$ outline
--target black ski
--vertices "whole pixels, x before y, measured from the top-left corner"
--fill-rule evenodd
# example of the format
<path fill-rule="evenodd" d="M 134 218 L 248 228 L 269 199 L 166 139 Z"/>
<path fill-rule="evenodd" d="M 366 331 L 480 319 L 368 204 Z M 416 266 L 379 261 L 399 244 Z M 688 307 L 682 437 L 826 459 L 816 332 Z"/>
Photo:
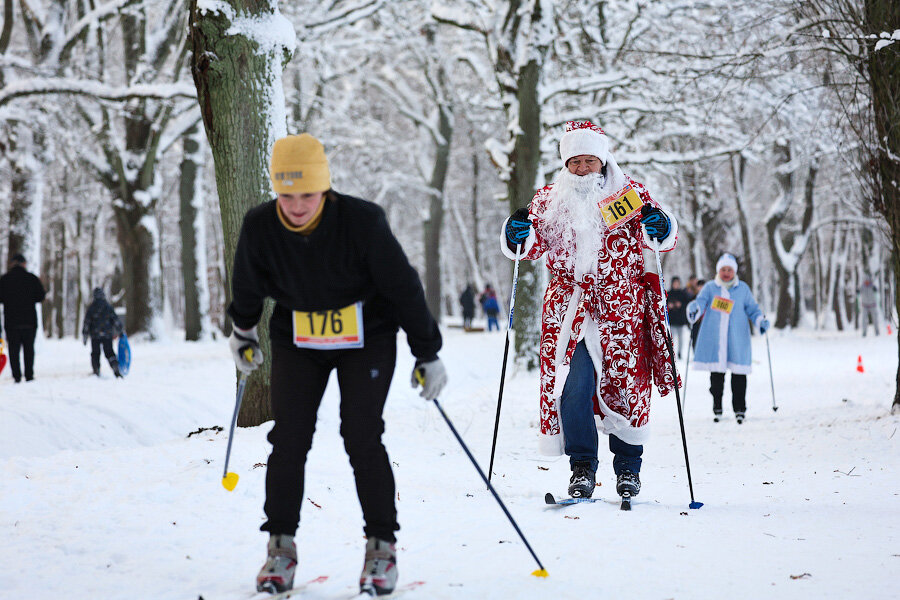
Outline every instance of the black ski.
<path fill-rule="evenodd" d="M 598 499 L 590 498 L 575 498 L 573 497 L 556 499 L 553 494 L 549 492 L 545 494 L 545 503 L 549 505 L 564 506 L 581 503 L 590 503 L 598 501 Z"/>
<path fill-rule="evenodd" d="M 632 497 L 629 492 L 624 492 L 621 497 L 621 502 L 620 509 L 624 511 L 631 511 L 631 501 Z"/>

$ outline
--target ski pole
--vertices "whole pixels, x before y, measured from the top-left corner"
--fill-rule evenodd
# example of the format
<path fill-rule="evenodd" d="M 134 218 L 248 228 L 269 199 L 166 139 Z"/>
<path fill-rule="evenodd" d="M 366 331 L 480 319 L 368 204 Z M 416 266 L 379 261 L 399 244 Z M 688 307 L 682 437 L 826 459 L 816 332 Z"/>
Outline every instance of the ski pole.
<path fill-rule="evenodd" d="M 682 399 L 682 409 L 686 406 L 688 376 L 689 372 L 689 368 L 691 356 L 692 346 L 692 341 L 690 337 L 691 327 L 689 327 L 688 332 L 688 342 L 687 357 L 685 369 L 683 391 L 684 391 L 684 395 Z"/>
<path fill-rule="evenodd" d="M 247 380 L 247 375 L 241 371 L 238 382 L 235 407 L 229 433 L 222 482 L 223 487 L 229 491 L 233 491 L 238 483 L 239 475 L 233 472 L 228 472 L 228 467 L 234 434 L 237 420 Z M 253 350 L 249 345 L 241 350 L 248 362 L 252 362 Z"/>
<path fill-rule="evenodd" d="M 778 408 L 776 403 L 774 387 L 773 374 L 772 368 L 771 355 L 769 343 L 768 330 L 764 333 L 766 341 L 770 379 L 771 392 L 772 396 L 773 412 L 777 412 Z"/>
<path fill-rule="evenodd" d="M 519 268 L 521 243 L 516 246 L 516 253 L 508 320 L 500 383 L 493 435 L 492 447 L 491 451 L 487 481 L 490 482 L 492 472 L 498 433 L 502 399 L 504 387 L 511 333 L 513 329 L 513 321 L 515 301 Z"/>
<path fill-rule="evenodd" d="M 654 247 L 660 287 L 665 317 L 665 340 L 669 354 L 669 358 L 673 371 L 674 383 L 680 428 L 683 445 L 687 475 L 691 500 L 689 508 L 694 509 L 698 509 L 703 506 L 703 502 L 697 502 L 694 497 L 684 423 L 683 412 L 680 395 L 677 383 L 677 370 L 674 357 L 674 350 L 669 330 L 666 294 L 664 280 L 659 252 L 660 241 L 656 240 Z"/>
<path fill-rule="evenodd" d="M 452 432 L 458 442 L 487 486 L 489 490 L 521 539 L 539 567 L 539 569 L 532 572 L 531 574 L 538 577 L 548 577 L 548 573 L 527 540 L 516 522 L 470 451 L 436 398 L 431 399 Z M 424 377 L 420 368 L 415 371 L 416 377 L 420 385 L 424 386 Z"/>

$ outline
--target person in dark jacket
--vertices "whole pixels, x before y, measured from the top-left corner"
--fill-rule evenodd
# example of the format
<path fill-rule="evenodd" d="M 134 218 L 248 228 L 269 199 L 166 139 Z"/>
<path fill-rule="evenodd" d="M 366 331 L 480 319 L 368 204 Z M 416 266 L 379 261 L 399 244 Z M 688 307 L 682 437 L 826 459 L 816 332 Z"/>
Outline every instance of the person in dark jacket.
<path fill-rule="evenodd" d="M 34 379 L 34 345 L 37 329 L 37 313 L 34 305 L 44 299 L 46 292 L 39 278 L 26 270 L 27 263 L 23 254 L 16 254 L 12 257 L 10 270 L 0 278 L 0 301 L 4 308 L 4 321 L 8 343 L 10 368 L 15 382 L 20 383 L 22 376 L 19 357 L 21 351 L 24 356 L 24 374 L 26 382 Z"/>
<path fill-rule="evenodd" d="M 93 290 L 93 300 L 86 312 L 82 330 L 84 345 L 90 337 L 91 345 L 91 363 L 94 375 L 100 376 L 100 350 L 102 345 L 103 351 L 116 378 L 122 378 L 117 358 L 112 345 L 113 340 L 122 335 L 124 328 L 120 319 L 106 298 L 103 289 L 98 287 Z"/>
<path fill-rule="evenodd" d="M 229 343 L 238 370 L 248 374 L 263 361 L 256 330 L 267 295 L 276 301 L 270 321 L 271 363 L 270 398 L 275 423 L 267 438 L 273 447 L 267 463 L 265 512 L 267 519 L 260 529 L 270 533 L 267 560 L 257 577 L 257 590 L 273 592 L 292 588 L 297 559 L 294 537 L 299 521 L 304 485 L 304 468 L 316 423 L 316 414 L 332 370 L 336 370 L 341 396 L 341 432 L 354 474 L 367 540 L 360 590 L 384 595 L 393 591 L 397 581 L 395 533 L 399 528 L 395 504 L 396 492 L 390 461 L 381 439 L 384 429 L 382 414 L 396 363 L 396 332 L 402 326 L 416 361 L 411 383 L 422 385 L 425 400 L 435 399 L 447 382 L 446 372 L 437 354 L 443 343 L 437 323 L 427 308 L 423 286 L 389 227 L 384 211 L 376 204 L 331 190 L 329 167 L 321 142 L 307 133 L 280 138 L 273 146 L 270 174 L 277 198 L 251 209 L 244 218 L 234 258 L 232 302 L 227 310 L 235 325 Z"/>
<path fill-rule="evenodd" d="M 687 304 L 694 298 L 686 289 L 682 287 L 680 278 L 676 276 L 672 278 L 671 287 L 667 295 L 667 305 L 670 325 L 676 352 L 679 360 L 682 356 L 683 341 L 685 338 L 685 332 L 689 330 L 686 312 Z"/>
<path fill-rule="evenodd" d="M 463 323 L 463 329 L 470 329 L 472 326 L 472 321 L 475 315 L 475 287 L 470 283 L 466 287 L 459 297 L 459 301 L 462 307 Z"/>

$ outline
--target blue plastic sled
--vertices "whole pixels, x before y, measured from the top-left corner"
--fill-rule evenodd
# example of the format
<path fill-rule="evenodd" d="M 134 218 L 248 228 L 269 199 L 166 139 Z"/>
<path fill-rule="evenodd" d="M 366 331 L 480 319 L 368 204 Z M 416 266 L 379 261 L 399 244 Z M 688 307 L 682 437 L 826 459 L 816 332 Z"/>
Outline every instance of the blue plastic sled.
<path fill-rule="evenodd" d="M 120 372 L 124 376 L 128 374 L 130 368 L 131 356 L 131 349 L 127 337 L 124 333 L 119 337 L 118 348 L 118 356 L 117 358 Z"/>

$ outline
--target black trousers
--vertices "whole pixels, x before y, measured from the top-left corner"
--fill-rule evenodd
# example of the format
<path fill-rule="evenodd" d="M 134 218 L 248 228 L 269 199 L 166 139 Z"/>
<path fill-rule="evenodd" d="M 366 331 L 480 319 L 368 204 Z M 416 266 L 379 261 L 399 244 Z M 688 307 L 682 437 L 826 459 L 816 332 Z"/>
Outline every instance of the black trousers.
<path fill-rule="evenodd" d="M 100 351 L 102 346 L 103 352 L 109 362 L 110 366 L 117 365 L 117 357 L 112 346 L 112 339 L 108 338 L 99 338 L 91 337 L 91 364 L 95 373 L 99 373 L 100 365 Z"/>
<path fill-rule="evenodd" d="M 32 380 L 34 376 L 33 370 L 34 362 L 34 345 L 36 334 L 36 327 L 15 327 L 11 328 L 7 327 L 7 338 L 9 350 L 9 362 L 13 377 L 16 382 L 20 382 L 22 375 L 22 371 L 20 365 L 20 350 L 24 356 L 24 374 L 26 380 Z"/>
<path fill-rule="evenodd" d="M 746 412 L 746 402 L 745 398 L 746 394 L 747 376 L 743 374 L 739 374 L 731 373 L 732 406 L 735 414 Z M 715 414 L 722 414 L 722 400 L 724 389 L 724 383 L 725 373 L 721 372 L 710 372 L 710 391 L 713 397 L 713 409 Z"/>
<path fill-rule="evenodd" d="M 313 350 L 272 344 L 271 400 L 275 423 L 267 438 L 273 447 L 267 464 L 265 513 L 268 519 L 260 529 L 271 533 L 294 535 L 298 526 L 304 490 L 305 465 L 315 429 L 316 415 L 332 369 L 336 369 L 340 393 L 340 431 L 352 468 L 365 523 L 364 534 L 392 542 L 396 541 L 394 532 L 399 529 L 395 504 L 395 483 L 389 459 L 381 440 L 384 429 L 382 414 L 396 362 L 396 337 L 391 335 L 367 340 L 363 349 L 341 350 Z"/>

